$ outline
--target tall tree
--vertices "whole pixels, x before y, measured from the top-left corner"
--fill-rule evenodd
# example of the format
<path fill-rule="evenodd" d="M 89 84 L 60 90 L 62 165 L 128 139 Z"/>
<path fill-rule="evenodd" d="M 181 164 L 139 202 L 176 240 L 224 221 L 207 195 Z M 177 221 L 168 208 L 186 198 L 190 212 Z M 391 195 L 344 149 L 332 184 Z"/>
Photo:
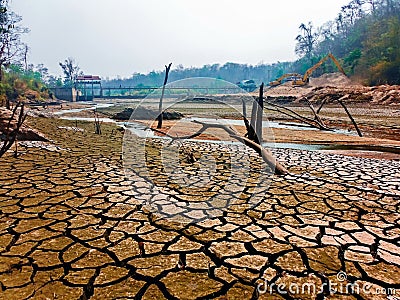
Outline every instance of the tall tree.
<path fill-rule="evenodd" d="M 83 73 L 77 63 L 76 63 L 74 58 L 70 57 L 68 57 L 68 58 L 63 61 L 65 62 L 60 62 L 59 64 L 62 69 L 64 73 L 65 78 L 64 83 L 67 86 L 73 86 L 76 80 L 77 76 L 83 74 Z"/>
<path fill-rule="evenodd" d="M 25 33 L 29 30 L 18 25 L 18 24 L 22 19 L 20 16 L 11 11 L 8 6 L 8 0 L 0 0 L 0 82 L 3 78 L 3 68 L 8 66 L 12 63 L 20 63 L 23 58 L 26 45 L 21 42 L 20 38 L 21 34 Z"/>
<path fill-rule="evenodd" d="M 319 32 L 315 30 L 311 22 L 310 21 L 307 25 L 303 23 L 299 26 L 300 32 L 300 33 L 296 38 L 297 42 L 295 50 L 296 54 L 300 55 L 301 56 L 305 55 L 308 59 L 310 62 L 311 60 L 312 53 L 320 35 Z"/>

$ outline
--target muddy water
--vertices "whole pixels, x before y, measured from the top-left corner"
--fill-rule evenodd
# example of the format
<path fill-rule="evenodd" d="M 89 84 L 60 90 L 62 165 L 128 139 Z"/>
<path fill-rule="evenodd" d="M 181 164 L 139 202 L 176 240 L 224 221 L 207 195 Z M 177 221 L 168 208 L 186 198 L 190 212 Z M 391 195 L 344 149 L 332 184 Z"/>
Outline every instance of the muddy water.
<path fill-rule="evenodd" d="M 329 146 L 325 145 L 325 148 L 321 150 L 355 150 L 362 151 L 383 152 L 387 152 L 391 153 L 400 154 L 400 147 L 390 146 L 386 146 L 366 145 L 331 145 Z"/>
<path fill-rule="evenodd" d="M 97 109 L 98 108 L 106 108 L 114 106 L 114 104 L 108 103 L 99 103 L 93 104 L 95 103 L 88 103 L 94 105 L 92 107 L 73 109 L 68 109 L 59 111 L 54 113 L 56 115 L 61 115 L 69 113 L 76 113 L 84 111 L 93 110 Z M 65 119 L 67 119 L 66 117 Z M 63 118 L 64 120 L 64 117 Z"/>

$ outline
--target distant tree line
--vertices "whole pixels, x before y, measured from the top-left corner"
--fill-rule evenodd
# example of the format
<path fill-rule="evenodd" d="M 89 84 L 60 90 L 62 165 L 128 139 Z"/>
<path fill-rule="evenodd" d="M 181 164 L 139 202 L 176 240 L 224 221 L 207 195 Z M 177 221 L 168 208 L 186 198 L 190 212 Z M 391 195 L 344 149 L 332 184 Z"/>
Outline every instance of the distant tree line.
<path fill-rule="evenodd" d="M 258 83 L 267 82 L 287 72 L 291 69 L 293 63 L 289 62 L 280 62 L 273 64 L 259 64 L 254 66 L 252 65 L 228 62 L 222 65 L 218 64 L 209 65 L 205 65 L 201 67 L 195 67 L 185 68 L 181 65 L 179 65 L 169 73 L 170 82 L 187 78 L 196 77 L 209 77 L 221 79 L 234 83 L 236 83 L 246 79 L 253 79 Z M 115 86 L 120 86 L 124 87 L 133 86 L 143 87 L 150 86 L 159 86 L 162 84 L 164 77 L 164 71 L 153 71 L 147 74 L 135 73 L 130 78 L 122 79 L 116 79 L 108 80 L 102 83 L 104 87 Z"/>

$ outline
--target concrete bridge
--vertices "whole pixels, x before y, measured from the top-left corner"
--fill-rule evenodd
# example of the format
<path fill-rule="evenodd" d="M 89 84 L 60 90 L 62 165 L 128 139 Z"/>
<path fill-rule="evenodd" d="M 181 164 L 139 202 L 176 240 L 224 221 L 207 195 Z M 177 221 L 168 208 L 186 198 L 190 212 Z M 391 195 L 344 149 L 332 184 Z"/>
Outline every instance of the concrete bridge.
<path fill-rule="evenodd" d="M 93 87 L 86 88 L 50 88 L 51 93 L 58 99 L 70 101 L 91 101 L 95 99 L 142 99 L 148 97 L 158 98 L 161 94 L 161 88 L 157 87 Z M 205 95 L 226 94 L 236 94 L 244 92 L 241 88 L 237 87 L 211 88 L 209 87 L 167 87 L 165 90 L 165 97 L 176 97 L 197 94 Z"/>

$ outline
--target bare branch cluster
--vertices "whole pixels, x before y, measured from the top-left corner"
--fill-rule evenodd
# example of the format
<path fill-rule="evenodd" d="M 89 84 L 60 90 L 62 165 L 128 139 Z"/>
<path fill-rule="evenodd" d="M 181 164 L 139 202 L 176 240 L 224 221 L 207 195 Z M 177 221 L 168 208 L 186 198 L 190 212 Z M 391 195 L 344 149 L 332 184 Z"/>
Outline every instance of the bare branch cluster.
<path fill-rule="evenodd" d="M 9 150 L 16 140 L 19 132 L 25 120 L 27 115 L 24 111 L 24 104 L 21 102 L 17 102 L 10 117 L 2 135 L 1 142 L 2 140 L 2 145 L 0 149 L 0 158 Z M 16 119 L 17 112 L 19 108 L 18 116 Z"/>

